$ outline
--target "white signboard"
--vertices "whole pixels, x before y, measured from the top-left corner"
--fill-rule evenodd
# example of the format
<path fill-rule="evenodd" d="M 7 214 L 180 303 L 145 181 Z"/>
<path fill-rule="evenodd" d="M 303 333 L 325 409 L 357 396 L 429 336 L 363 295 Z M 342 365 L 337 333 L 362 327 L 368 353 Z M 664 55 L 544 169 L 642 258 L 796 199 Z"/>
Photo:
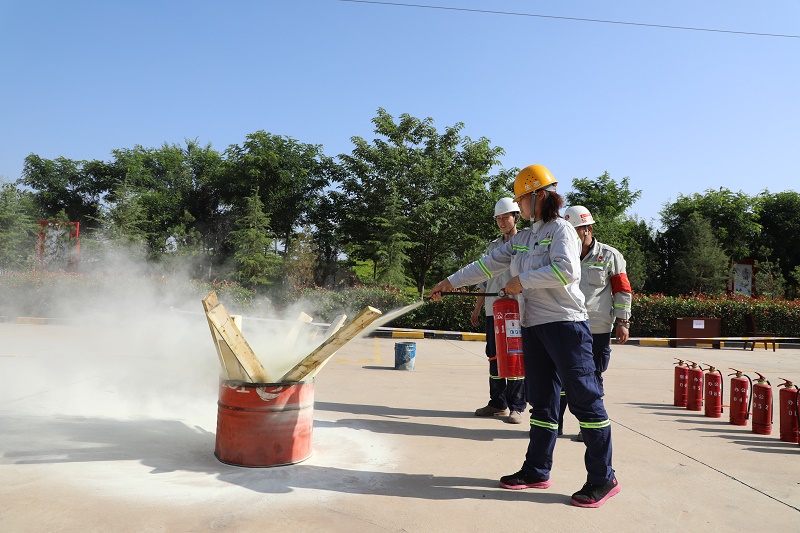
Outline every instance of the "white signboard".
<path fill-rule="evenodd" d="M 753 267 L 749 264 L 738 263 L 734 265 L 733 293 L 747 296 L 752 296 Z"/>

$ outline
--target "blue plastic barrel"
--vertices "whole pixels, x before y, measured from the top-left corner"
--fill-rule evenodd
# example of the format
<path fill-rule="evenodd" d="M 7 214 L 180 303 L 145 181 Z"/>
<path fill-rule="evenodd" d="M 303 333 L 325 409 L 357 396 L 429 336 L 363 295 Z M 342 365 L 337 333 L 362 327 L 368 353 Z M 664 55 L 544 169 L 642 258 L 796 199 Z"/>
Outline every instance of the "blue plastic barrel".
<path fill-rule="evenodd" d="M 395 370 L 413 370 L 415 366 L 415 360 L 416 342 L 399 342 L 395 344 Z"/>

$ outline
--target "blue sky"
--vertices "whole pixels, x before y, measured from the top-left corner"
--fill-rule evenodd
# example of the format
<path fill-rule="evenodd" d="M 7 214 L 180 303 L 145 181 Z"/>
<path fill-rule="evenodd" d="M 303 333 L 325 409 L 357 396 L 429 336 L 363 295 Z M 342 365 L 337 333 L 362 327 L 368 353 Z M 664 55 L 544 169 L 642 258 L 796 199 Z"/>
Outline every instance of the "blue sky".
<path fill-rule="evenodd" d="M 352 151 L 351 136 L 374 139 L 371 121 L 380 106 L 396 117 L 403 113 L 433 118 L 438 131 L 463 121 L 463 134 L 475 139 L 485 137 L 505 150 L 503 168 L 545 164 L 568 192 L 573 178 L 596 177 L 607 171 L 617 180 L 629 176 L 631 188 L 642 190 L 642 197 L 628 212 L 657 223 L 659 209 L 679 196 L 721 187 L 750 194 L 800 189 L 800 39 L 554 19 L 519 15 L 526 14 L 800 36 L 800 2 L 723 0 L 652 2 L 631 1 L 419 0 L 414 4 L 516 13 L 511 15 L 323 0 L 173 0 L 104 1 L 100 0 L 0 0 L 0 178 L 10 182 L 20 177 L 25 157 L 32 152 L 44 158 L 109 159 L 113 149 L 197 140 L 221 151 L 259 129 L 321 146 L 329 157 Z"/>

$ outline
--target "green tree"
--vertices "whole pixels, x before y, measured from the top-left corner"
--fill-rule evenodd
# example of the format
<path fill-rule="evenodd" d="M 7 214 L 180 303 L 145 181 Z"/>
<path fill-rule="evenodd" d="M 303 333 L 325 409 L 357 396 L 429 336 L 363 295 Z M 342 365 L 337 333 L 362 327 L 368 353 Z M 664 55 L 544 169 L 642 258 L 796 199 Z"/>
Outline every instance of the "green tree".
<path fill-rule="evenodd" d="M 245 205 L 240 215 L 235 222 L 236 230 L 232 232 L 229 237 L 233 245 L 234 252 L 233 257 L 236 263 L 235 276 L 243 285 L 253 288 L 270 284 L 280 276 L 280 259 L 272 248 L 274 239 L 264 207 L 261 201 L 257 187 L 251 195 L 245 198 Z"/>
<path fill-rule="evenodd" d="M 284 249 L 289 249 L 293 235 L 308 219 L 308 214 L 328 183 L 326 167 L 320 146 L 301 143 L 291 138 L 272 134 L 260 130 L 247 136 L 242 146 L 232 145 L 226 150 L 225 172 L 221 174 L 217 187 L 224 201 L 230 205 L 237 205 L 254 187 L 260 191 L 260 199 L 277 237 L 283 241 Z"/>
<path fill-rule="evenodd" d="M 0 273 L 25 270 L 32 266 L 32 256 L 35 250 L 38 227 L 33 215 L 34 211 L 33 200 L 30 193 L 26 193 L 10 183 L 1 183 L 0 188 Z"/>
<path fill-rule="evenodd" d="M 504 152 L 500 147 L 491 147 L 488 139 L 482 138 L 477 141 L 461 136 L 462 123 L 446 128 L 442 135 L 437 132 L 431 118 L 421 120 L 404 113 L 397 122 L 382 108 L 372 121 L 378 138 L 371 144 L 359 137 L 352 137 L 354 148 L 351 154 L 340 155 L 343 174 L 340 187 L 343 212 L 348 214 L 341 220 L 343 233 L 351 243 L 367 243 L 382 240 L 385 229 L 374 223 L 377 217 L 392 222 L 395 235 L 405 235 L 396 242 L 407 242 L 408 272 L 415 282 L 419 293 L 423 293 L 428 274 L 436 265 L 452 259 L 465 249 L 475 249 L 484 244 L 487 222 L 474 214 L 489 210 L 493 204 L 488 173 Z M 361 246 L 351 250 L 356 259 L 380 263 L 380 250 L 373 246 Z M 386 200 L 396 198 L 401 202 L 398 208 Z M 394 214 L 389 209 L 399 209 Z"/>
<path fill-rule="evenodd" d="M 314 230 L 312 236 L 316 251 L 317 261 L 314 267 L 314 275 L 315 283 L 320 286 L 335 285 L 341 280 L 337 279 L 342 262 L 340 258 L 344 252 L 345 243 L 340 230 L 339 220 L 347 215 L 339 210 L 341 193 L 331 190 L 319 196 L 310 209 L 307 216 L 308 222 Z"/>
<path fill-rule="evenodd" d="M 764 249 L 771 250 L 770 254 L 780 266 L 782 277 L 790 282 L 786 291 L 793 297 L 800 295 L 800 281 L 792 276 L 792 272 L 800 266 L 800 249 L 795 243 L 800 232 L 800 193 L 789 191 L 772 194 L 765 190 L 758 197 L 759 204 L 758 221 L 761 225 L 760 242 Z M 768 261 L 767 256 L 759 255 L 758 259 Z"/>
<path fill-rule="evenodd" d="M 742 192 L 734 193 L 724 187 L 717 190 L 708 190 L 702 195 L 695 193 L 689 196 L 679 195 L 677 200 L 671 204 L 666 204 L 660 213 L 663 226 L 668 230 L 679 226 L 685 222 L 695 213 L 710 222 L 713 233 L 725 252 L 735 260 L 745 259 L 753 253 L 761 231 L 758 214 L 758 201 Z"/>
<path fill-rule="evenodd" d="M 674 257 L 672 295 L 687 294 L 694 292 L 713 295 L 725 292 L 729 276 L 728 269 L 729 260 L 713 233 L 710 222 L 697 213 L 693 213 L 676 229 L 678 245 Z"/>
<path fill-rule="evenodd" d="M 159 262 L 166 272 L 184 271 L 196 278 L 202 278 L 204 274 L 203 251 L 201 234 L 195 228 L 195 219 L 187 210 L 179 223 L 168 230 L 169 236 L 164 242 L 158 258 Z"/>
<path fill-rule="evenodd" d="M 84 269 L 98 270 L 116 267 L 123 258 L 142 260 L 146 257 L 148 236 L 146 228 L 148 222 L 139 191 L 131 185 L 127 177 L 118 181 L 113 191 L 109 196 L 110 200 L 101 207 L 98 218 L 93 221 L 98 225 L 82 239 L 81 255 Z"/>
<path fill-rule="evenodd" d="M 285 258 L 285 277 L 293 288 L 304 288 L 314 286 L 314 269 L 317 262 L 317 258 L 316 245 L 313 238 L 313 228 L 309 225 L 305 225 L 293 240 Z"/>
<path fill-rule="evenodd" d="M 388 286 L 403 287 L 407 285 L 408 280 L 405 267 L 410 257 L 405 252 L 413 245 L 402 231 L 403 225 L 401 211 L 401 201 L 396 195 L 387 199 L 386 209 L 383 216 L 376 216 L 374 220 L 377 239 L 369 243 L 372 248 L 372 252 L 376 260 L 375 265 L 374 278 L 377 283 Z"/>
<path fill-rule="evenodd" d="M 140 191 L 140 202 L 147 221 L 145 229 L 151 254 L 162 253 L 165 242 L 170 239 L 172 230 L 186 224 L 186 212 L 193 220 L 187 231 L 196 230 L 203 236 L 206 250 L 219 250 L 219 242 L 225 236 L 216 234 L 227 210 L 220 202 L 220 192 L 216 189 L 223 162 L 220 154 L 212 149 L 210 144 L 203 147 L 195 140 L 185 140 L 185 146 L 166 143 L 159 148 L 146 148 L 138 145 L 131 149 L 113 150 L 114 160 L 113 165 L 119 175 L 125 176 L 130 185 Z"/>
<path fill-rule="evenodd" d="M 633 292 L 639 292 L 654 284 L 653 279 L 655 272 L 652 267 L 656 262 L 654 258 L 656 248 L 655 231 L 645 222 L 635 217 L 629 218 L 624 214 L 641 196 L 641 190 L 631 191 L 630 186 L 630 177 L 625 177 L 619 183 L 611 178 L 608 172 L 604 172 L 601 176 L 594 178 L 573 179 L 571 192 L 566 193 L 565 198 L 568 205 L 583 205 L 591 212 L 596 222 L 593 226 L 594 237 L 599 241 L 617 248 L 625 258 L 627 266 L 627 272 Z"/>
<path fill-rule="evenodd" d="M 761 297 L 777 299 L 785 296 L 786 281 L 782 273 L 779 258 L 774 261 L 770 260 L 771 251 L 768 248 L 762 247 L 757 254 L 765 258 L 762 260 L 756 260 L 754 265 L 757 273 L 754 277 L 755 291 L 755 295 Z"/>
<path fill-rule="evenodd" d="M 795 266 L 790 275 L 791 277 L 797 285 L 800 285 L 800 266 Z"/>
<path fill-rule="evenodd" d="M 641 190 L 631 191 L 629 186 L 630 182 L 629 177 L 624 177 L 619 184 L 606 172 L 594 179 L 584 178 L 575 178 L 572 182 L 573 191 L 566 193 L 565 198 L 568 205 L 582 205 L 588 209 L 596 220 L 603 223 L 614 221 L 619 217 L 641 197 Z"/>
<path fill-rule="evenodd" d="M 654 231 L 646 222 L 635 217 L 629 218 L 623 216 L 605 223 L 593 225 L 593 234 L 598 241 L 615 247 L 622 253 L 626 263 L 626 270 L 632 288 L 635 293 L 646 291 L 652 282 L 651 275 L 658 264 L 656 253 L 657 246 L 654 235 Z"/>
<path fill-rule="evenodd" d="M 109 165 L 100 161 L 76 161 L 62 157 L 52 160 L 44 159 L 33 153 L 25 158 L 22 176 L 17 183 L 33 189 L 33 197 L 41 212 L 43 218 L 54 218 L 55 214 L 63 210 L 70 221 L 79 222 L 87 228 L 98 220 L 101 203 L 106 193 L 113 188 L 114 181 L 117 177 Z"/>

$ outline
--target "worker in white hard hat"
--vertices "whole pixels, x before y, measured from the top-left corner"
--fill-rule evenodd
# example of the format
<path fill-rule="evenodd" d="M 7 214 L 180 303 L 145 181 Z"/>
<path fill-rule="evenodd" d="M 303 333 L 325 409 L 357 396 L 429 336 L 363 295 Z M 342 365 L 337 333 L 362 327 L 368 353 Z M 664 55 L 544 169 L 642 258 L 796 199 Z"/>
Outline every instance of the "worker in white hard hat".
<path fill-rule="evenodd" d="M 498 297 L 492 296 L 479 296 L 471 315 L 471 322 L 474 327 L 478 325 L 481 307 L 485 309 L 486 354 L 489 359 L 489 401 L 487 405 L 476 410 L 475 416 L 506 416 L 506 423 L 521 424 L 526 406 L 524 377 L 503 378 L 499 376 L 495 340 L 493 306 Z M 494 210 L 494 219 L 502 234 L 487 246 L 484 255 L 488 255 L 495 249 L 509 241 L 517 232 L 517 224 L 520 218 L 519 207 L 512 198 L 506 197 L 497 201 Z M 502 274 L 493 277 L 477 286 L 487 293 L 496 293 L 506 285 L 511 278 L 511 272 L 508 270 Z"/>
<path fill-rule="evenodd" d="M 626 272 L 626 262 L 621 252 L 614 247 L 598 242 L 593 236 L 593 227 L 595 221 L 590 211 L 585 206 L 578 205 L 567 208 L 563 218 L 575 228 L 581 243 L 581 275 L 580 288 L 585 297 L 593 341 L 593 353 L 597 378 L 602 388 L 603 382 L 602 373 L 608 368 L 611 352 L 610 339 L 613 330 L 617 344 L 623 344 L 628 341 L 631 315 L 632 291 Z M 566 398 L 563 394 L 559 420 L 559 434 L 563 434 L 563 417 L 569 398 L 569 392 L 565 390 Z M 580 431 L 576 439 L 582 441 L 583 437 Z"/>
<path fill-rule="evenodd" d="M 561 388 L 571 391 L 570 410 L 578 419 L 585 438 L 586 449 L 584 460 L 587 473 L 586 483 L 569 499 L 574 506 L 597 508 L 621 490 L 612 463 L 611 422 L 605 409 L 600 385 L 594 371 L 591 334 L 584 297 L 580 289 L 580 245 L 575 229 L 558 214 L 564 200 L 556 191 L 557 182 L 548 169 L 541 165 L 531 165 L 519 171 L 514 184 L 515 201 L 519 204 L 521 217 L 533 224 L 517 232 L 509 241 L 485 256 L 439 282 L 430 292 L 430 301 L 438 301 L 446 291 L 482 282 L 510 269 L 513 276 L 503 289 L 506 294 L 521 295 L 521 328 L 527 400 L 531 407 L 529 441 L 523 464 L 518 472 L 500 477 L 500 487 L 513 490 L 549 488 L 554 453 L 557 438 Z"/>

